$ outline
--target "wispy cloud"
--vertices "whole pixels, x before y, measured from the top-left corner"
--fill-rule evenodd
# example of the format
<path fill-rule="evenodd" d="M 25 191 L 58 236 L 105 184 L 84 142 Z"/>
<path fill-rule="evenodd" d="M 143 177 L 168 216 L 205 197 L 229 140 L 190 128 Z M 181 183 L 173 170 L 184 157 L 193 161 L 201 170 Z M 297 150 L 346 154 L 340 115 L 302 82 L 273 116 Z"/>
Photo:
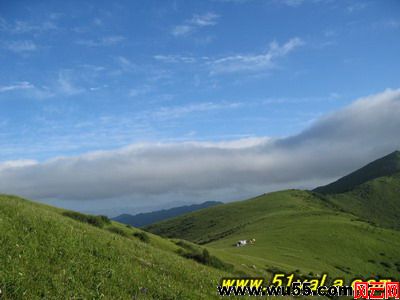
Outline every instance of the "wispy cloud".
<path fill-rule="evenodd" d="M 147 85 L 145 85 L 143 86 L 130 89 L 128 94 L 130 98 L 131 97 L 135 97 L 142 96 L 146 94 L 151 91 L 151 87 Z"/>
<path fill-rule="evenodd" d="M 25 81 L 22 82 L 19 82 L 11 85 L 1 86 L 0 87 L 0 91 L 1 93 L 6 92 L 18 90 L 34 89 L 34 85 L 29 82 Z"/>
<path fill-rule="evenodd" d="M 70 72 L 68 71 L 60 71 L 58 75 L 57 83 L 56 88 L 57 93 L 62 95 L 71 96 L 79 94 L 85 91 L 84 90 L 84 89 L 76 85 L 71 78 Z"/>
<path fill-rule="evenodd" d="M 47 31 L 54 30 L 58 29 L 58 26 L 52 21 L 54 20 L 46 20 L 40 23 L 34 23 L 23 21 L 17 20 L 14 22 L 7 22 L 4 18 L 0 18 L 0 31 L 6 32 L 9 34 L 35 34 L 42 33 Z"/>
<path fill-rule="evenodd" d="M 179 62 L 188 63 L 195 63 L 197 60 L 197 58 L 192 56 L 174 55 L 155 55 L 153 58 L 159 61 L 167 63 L 181 63 Z"/>
<path fill-rule="evenodd" d="M 160 119 L 169 119 L 182 117 L 188 114 L 194 113 L 214 111 L 215 110 L 232 109 L 240 107 L 241 103 L 220 103 L 206 102 L 204 103 L 197 103 L 187 104 L 182 106 L 168 107 L 161 108 L 151 114 L 153 118 L 154 117 Z"/>
<path fill-rule="evenodd" d="M 80 45 L 91 47 L 96 47 L 111 46 L 119 44 L 125 40 L 125 37 L 118 35 L 114 35 L 116 36 L 108 36 L 97 39 L 81 39 L 76 41 L 77 44 Z"/>
<path fill-rule="evenodd" d="M 132 72 L 138 70 L 139 67 L 133 62 L 128 58 L 124 56 L 116 56 L 118 57 L 114 57 L 118 70 L 112 71 L 112 75 L 120 75 L 123 73 L 128 72 Z"/>
<path fill-rule="evenodd" d="M 255 0 L 214 0 L 215 2 L 219 2 L 234 3 L 243 3 L 252 2 Z"/>
<path fill-rule="evenodd" d="M 356 2 L 352 3 L 346 7 L 347 12 L 351 13 L 363 10 L 364 9 L 368 6 L 368 3 L 364 2 Z"/>
<path fill-rule="evenodd" d="M 37 45 L 32 41 L 28 40 L 20 40 L 16 41 L 12 41 L 4 42 L 2 44 L 2 48 L 3 48 L 16 53 L 21 53 L 30 52 L 34 51 L 38 49 Z"/>
<path fill-rule="evenodd" d="M 55 92 L 50 90 L 48 87 L 44 86 L 37 86 L 34 84 L 30 82 L 26 81 L 21 81 L 23 82 L 18 82 L 13 84 L 0 86 L 0 93 L 14 92 L 18 92 L 21 95 L 28 98 L 37 99 L 44 99 L 53 97 L 55 94 Z"/>
<path fill-rule="evenodd" d="M 216 14 L 211 12 L 208 12 L 208 13 L 200 15 L 194 15 L 191 19 L 187 20 L 182 24 L 176 26 L 172 29 L 171 34 L 178 37 L 179 36 L 185 36 L 189 35 L 200 28 L 204 27 L 213 26 L 217 24 L 217 19 L 220 17 Z"/>
<path fill-rule="evenodd" d="M 392 19 L 386 19 L 388 20 L 384 20 L 373 23 L 373 27 L 375 28 L 392 29 L 399 29 L 400 27 L 400 20 Z"/>
<path fill-rule="evenodd" d="M 281 0 L 280 2 L 285 4 L 289 6 L 296 7 L 294 6 L 298 6 L 302 4 L 303 4 L 304 0 Z"/>
<path fill-rule="evenodd" d="M 291 52 L 295 49 L 305 44 L 303 40 L 297 37 L 295 37 L 286 42 L 285 44 L 281 45 L 274 41 L 275 42 L 270 43 L 269 48 L 265 53 L 260 54 L 256 54 L 236 55 L 224 57 L 210 62 L 211 70 L 213 74 L 226 73 L 230 73 L 246 71 L 255 71 L 269 69 L 274 68 L 276 59 L 285 56 Z"/>
<path fill-rule="evenodd" d="M 330 3 L 335 1 L 331 0 L 270 0 L 270 2 L 275 2 L 273 3 L 282 4 L 291 7 L 298 7 L 305 4 L 325 4 Z"/>

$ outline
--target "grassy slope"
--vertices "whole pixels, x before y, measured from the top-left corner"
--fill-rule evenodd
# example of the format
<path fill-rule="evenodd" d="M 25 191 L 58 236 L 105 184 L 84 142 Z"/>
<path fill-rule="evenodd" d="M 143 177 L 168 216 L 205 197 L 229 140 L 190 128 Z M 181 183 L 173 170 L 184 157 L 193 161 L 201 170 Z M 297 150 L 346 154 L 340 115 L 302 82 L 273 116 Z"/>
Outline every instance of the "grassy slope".
<path fill-rule="evenodd" d="M 266 270 L 276 268 L 286 271 L 298 270 L 301 274 L 329 272 L 330 276 L 343 276 L 350 278 L 356 275 L 369 276 L 379 274 L 386 276 L 398 276 L 396 263 L 400 264 L 400 232 L 393 230 L 376 227 L 361 221 L 352 215 L 334 210 L 310 192 L 291 190 L 268 194 L 249 200 L 207 209 L 147 227 L 150 231 L 162 235 L 181 238 L 200 243 L 205 243 L 212 252 L 227 261 L 233 263 L 247 273 L 262 274 L 268 276 Z M 238 240 L 256 238 L 257 244 L 239 248 L 231 246 Z"/>
<path fill-rule="evenodd" d="M 381 177 L 357 186 L 354 190 L 345 193 L 329 195 L 328 199 L 344 210 L 348 211 L 364 219 L 385 227 L 396 229 L 400 229 L 400 172 L 392 176 Z"/>
<path fill-rule="evenodd" d="M 149 244 L 140 241 L 131 235 L 139 230 L 114 223 L 106 226 L 118 227 L 126 233 L 127 238 L 100 228 L 76 221 L 62 215 L 63 210 L 27 201 L 20 198 L 0 195 L 0 288 L 3 292 L 2 299 L 113 299 L 131 299 L 136 295 L 138 299 L 210 299 L 215 297 L 215 286 L 219 279 L 227 274 L 180 257 L 174 253 L 178 248 L 174 243 L 151 234 Z"/>

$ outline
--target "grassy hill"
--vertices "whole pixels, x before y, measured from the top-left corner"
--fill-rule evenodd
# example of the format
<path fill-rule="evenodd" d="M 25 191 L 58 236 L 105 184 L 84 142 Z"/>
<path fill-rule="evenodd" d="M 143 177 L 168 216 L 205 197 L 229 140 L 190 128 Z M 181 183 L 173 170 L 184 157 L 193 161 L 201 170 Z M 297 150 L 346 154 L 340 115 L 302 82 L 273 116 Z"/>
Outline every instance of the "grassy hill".
<path fill-rule="evenodd" d="M 352 190 L 344 193 L 328 195 L 327 199 L 339 207 L 343 210 L 350 212 L 369 222 L 377 224 L 381 226 L 400 230 L 400 172 L 391 176 L 386 176 L 377 178 L 357 186 Z"/>
<path fill-rule="evenodd" d="M 216 285 L 221 277 L 228 273 L 198 263 L 178 255 L 177 251 L 182 253 L 185 249 L 173 242 L 115 222 L 111 222 L 105 218 L 84 215 L 34 203 L 17 197 L 0 195 L 0 288 L 3 292 L 1 299 L 211 299 L 215 297 Z"/>
<path fill-rule="evenodd" d="M 359 275 L 367 277 L 377 275 L 397 277 L 400 270 L 400 232 L 375 226 L 351 214 L 339 210 L 330 202 L 320 198 L 318 194 L 308 191 L 288 190 L 264 195 L 248 200 L 205 209 L 147 227 L 149 231 L 164 236 L 180 238 L 205 245 L 214 253 L 225 260 L 234 264 L 244 272 L 268 276 L 278 270 L 289 272 L 294 271 L 301 275 L 327 273 L 331 276 L 343 276 L 349 279 Z M 233 246 L 237 240 L 256 238 L 256 244 L 238 248 Z"/>
<path fill-rule="evenodd" d="M 370 222 L 378 224 L 382 226 L 396 229 L 400 229 L 400 152 L 396 151 L 384 157 L 374 161 L 354 172 L 328 185 L 316 188 L 314 191 L 321 194 L 322 198 L 333 203 L 342 210 L 352 213 Z"/>

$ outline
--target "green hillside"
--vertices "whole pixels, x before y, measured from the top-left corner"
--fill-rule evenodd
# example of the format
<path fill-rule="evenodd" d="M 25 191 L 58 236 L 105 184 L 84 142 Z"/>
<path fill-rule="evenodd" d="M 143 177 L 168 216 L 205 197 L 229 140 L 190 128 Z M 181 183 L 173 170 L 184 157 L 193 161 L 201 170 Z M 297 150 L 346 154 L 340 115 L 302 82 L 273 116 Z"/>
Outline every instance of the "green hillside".
<path fill-rule="evenodd" d="M 327 199 L 342 209 L 352 213 L 370 222 L 389 228 L 400 229 L 400 173 L 395 174 L 396 175 L 382 177 L 369 181 L 358 186 L 349 192 L 329 195 Z"/>
<path fill-rule="evenodd" d="M 147 227 L 148 231 L 165 236 L 186 239 L 193 242 L 204 244 L 221 258 L 242 267 L 243 271 L 254 274 L 268 275 L 278 270 L 289 272 L 294 271 L 302 275 L 327 273 L 331 276 L 343 276 L 350 279 L 358 275 L 369 277 L 377 275 L 397 277 L 400 270 L 400 232 L 375 226 L 363 221 L 351 214 L 337 210 L 330 202 L 324 201 L 315 193 L 306 191 L 290 190 L 260 196 L 253 199 L 210 208 Z M 234 243 L 239 240 L 256 238 L 256 244 L 243 247 L 233 247 Z"/>
<path fill-rule="evenodd" d="M 228 273 L 198 263 L 193 260 L 181 257 L 175 252 L 184 250 L 172 242 L 127 226 L 109 221 L 105 218 L 91 217 L 27 201 L 17 197 L 0 195 L 0 288 L 2 292 L 1 299 L 211 299 L 215 297 L 216 285 L 220 278 Z"/>
<path fill-rule="evenodd" d="M 396 151 L 369 164 L 350 174 L 330 184 L 315 189 L 314 191 L 321 194 L 320 196 L 326 201 L 330 202 L 342 210 L 352 213 L 367 221 L 389 228 L 400 229 L 400 152 Z"/>
<path fill-rule="evenodd" d="M 329 194 L 333 194 L 342 193 L 350 191 L 359 185 L 368 181 L 381 177 L 386 176 L 390 176 L 400 172 L 400 151 L 395 151 L 395 152 L 374 161 L 350 174 L 345 176 L 334 182 L 325 186 L 319 187 L 313 190 L 320 193 Z"/>

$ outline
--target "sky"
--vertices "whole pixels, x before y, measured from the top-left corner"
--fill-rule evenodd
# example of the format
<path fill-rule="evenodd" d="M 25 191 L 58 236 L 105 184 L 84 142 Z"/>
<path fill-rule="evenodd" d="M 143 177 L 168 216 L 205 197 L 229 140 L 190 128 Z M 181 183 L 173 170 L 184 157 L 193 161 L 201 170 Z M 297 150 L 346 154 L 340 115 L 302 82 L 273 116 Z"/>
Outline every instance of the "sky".
<path fill-rule="evenodd" d="M 400 148 L 400 0 L 359 1 L 307 0 L 101 1 L 0 1 L 0 192 L 16 194 L 61 207 L 113 216 L 120 213 L 135 213 L 212 200 L 233 201 L 284 188 L 312 188 L 335 179 L 370 161 Z"/>

